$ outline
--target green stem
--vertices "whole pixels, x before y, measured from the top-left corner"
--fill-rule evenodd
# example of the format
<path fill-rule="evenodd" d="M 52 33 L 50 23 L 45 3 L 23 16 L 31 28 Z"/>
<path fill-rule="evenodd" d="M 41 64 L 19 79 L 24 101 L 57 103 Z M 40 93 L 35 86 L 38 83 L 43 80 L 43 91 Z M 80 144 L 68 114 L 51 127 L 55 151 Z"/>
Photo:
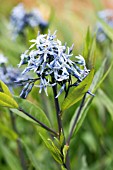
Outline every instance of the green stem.
<path fill-rule="evenodd" d="M 61 118 L 61 113 L 59 103 L 58 98 L 56 98 L 57 94 L 57 85 L 53 86 L 54 102 L 55 102 L 56 114 L 58 124 L 59 138 L 61 133 L 62 131 L 63 133 L 63 130 Z"/>
<path fill-rule="evenodd" d="M 58 125 L 59 137 L 60 139 L 61 132 L 64 134 L 63 126 L 62 125 L 61 112 L 58 98 L 56 98 L 57 94 L 57 85 L 53 86 L 53 91 L 55 104 L 56 112 L 57 119 Z M 66 158 L 66 163 L 64 165 L 67 170 L 70 170 L 70 164 L 68 152 Z M 65 139 L 65 134 L 64 136 L 64 141 Z M 65 144 L 65 141 L 64 142 Z"/>
<path fill-rule="evenodd" d="M 81 113 L 82 108 L 83 108 L 86 97 L 86 92 L 82 100 L 78 111 L 72 126 L 69 136 L 66 143 L 69 147 L 70 141 L 72 136 L 77 122 Z"/>

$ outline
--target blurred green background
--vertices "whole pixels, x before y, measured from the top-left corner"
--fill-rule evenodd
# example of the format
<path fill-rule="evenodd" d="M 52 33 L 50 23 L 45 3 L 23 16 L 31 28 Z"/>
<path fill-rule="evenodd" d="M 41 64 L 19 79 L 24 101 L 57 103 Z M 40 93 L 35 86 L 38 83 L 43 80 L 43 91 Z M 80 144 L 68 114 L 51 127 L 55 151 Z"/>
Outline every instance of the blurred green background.
<path fill-rule="evenodd" d="M 12 65 L 16 67 L 20 60 L 20 55 L 30 46 L 29 40 L 36 37 L 38 29 L 33 32 L 27 28 L 26 32 L 27 36 L 27 41 L 23 37 L 17 38 L 16 42 L 11 40 L 11 33 L 8 27 L 9 22 L 9 18 L 11 11 L 19 2 L 23 2 L 26 9 L 38 8 L 41 12 L 45 20 L 50 21 L 49 28 L 53 33 L 57 29 L 57 36 L 63 43 L 67 42 L 67 45 L 70 46 L 74 43 L 74 49 L 73 53 L 76 55 L 83 54 L 83 49 L 85 41 L 86 33 L 89 26 L 92 36 L 94 31 L 95 25 L 97 21 L 96 14 L 99 11 L 104 9 L 109 8 L 113 9 L 113 0 L 22 0 L 24 1 L 16 0 L 0 0 L 0 53 L 2 53 L 8 57 L 8 65 Z M 96 95 L 87 114 L 87 116 L 82 126 L 76 135 L 71 141 L 70 150 L 70 157 L 72 170 L 113 170 L 113 109 L 113 70 L 112 68 L 107 77 L 100 87 L 105 93 L 104 98 L 101 91 L 97 91 Z M 19 132 L 22 143 L 23 150 L 25 155 L 25 159 L 29 170 L 55 170 L 59 169 L 59 168 L 53 159 L 38 135 L 40 128 L 36 126 L 17 116 L 16 117 L 16 125 Z M 0 170 L 21 170 L 21 168 L 18 151 L 16 140 L 17 138 L 15 132 L 13 131 L 8 110 L 4 108 L 0 108 Z M 38 105 L 47 112 L 52 123 L 54 122 L 53 126 L 56 127 L 56 118 L 53 110 L 53 103 L 51 91 L 48 99 L 43 93 L 42 95 L 38 94 L 38 90 L 35 89 L 27 99 L 30 100 Z M 113 52 L 112 43 L 110 45 L 105 43 L 105 46 L 101 47 L 97 44 L 95 52 L 96 60 L 95 69 L 98 70 L 103 60 L 108 56 L 112 58 Z M 69 123 L 79 103 L 66 112 L 63 118 L 63 122 L 65 129 L 65 133 L 67 134 L 69 127 Z M 15 90 L 15 94 L 19 95 L 18 90 Z"/>

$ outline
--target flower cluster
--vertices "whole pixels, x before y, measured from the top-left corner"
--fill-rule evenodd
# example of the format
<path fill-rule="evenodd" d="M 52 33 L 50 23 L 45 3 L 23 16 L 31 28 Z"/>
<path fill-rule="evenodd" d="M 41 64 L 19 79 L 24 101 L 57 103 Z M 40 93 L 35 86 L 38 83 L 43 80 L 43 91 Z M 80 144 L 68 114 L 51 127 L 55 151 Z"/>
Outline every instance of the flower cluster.
<path fill-rule="evenodd" d="M 98 12 L 98 17 L 108 24 L 112 29 L 113 27 L 113 10 L 108 9 L 106 10 L 105 10 Z M 97 25 L 97 31 L 98 29 L 97 34 L 97 41 L 102 42 L 106 40 L 106 38 L 108 38 L 105 32 L 104 31 L 103 27 L 102 27 L 101 23 L 98 22 Z"/>
<path fill-rule="evenodd" d="M 0 54 L 0 80 L 2 80 L 10 89 L 11 91 L 15 86 L 16 88 L 17 84 L 15 82 L 20 80 L 21 78 L 21 82 L 23 77 L 25 79 L 26 77 L 27 81 L 29 77 L 27 76 L 22 77 L 21 72 L 20 70 L 11 66 L 6 67 L 7 58 L 2 54 Z"/>
<path fill-rule="evenodd" d="M 22 65 L 27 64 L 27 65 L 22 74 L 27 74 L 25 73 L 32 71 L 36 73 L 37 79 L 34 79 L 33 84 L 31 81 L 28 85 L 28 88 L 31 83 L 33 87 L 35 81 L 39 80 L 40 81 L 39 85 L 34 85 L 36 86 L 40 88 L 39 92 L 40 94 L 43 88 L 46 93 L 47 95 L 47 86 L 54 86 L 58 84 L 62 87 L 56 97 L 58 97 L 62 92 L 63 91 L 67 92 L 67 89 L 69 90 L 69 87 L 76 85 L 77 85 L 88 75 L 89 71 L 86 67 L 85 61 L 83 57 L 80 55 L 75 57 L 75 61 L 70 60 L 70 57 L 72 57 L 73 44 L 70 48 L 65 45 L 62 45 L 61 41 L 57 39 L 58 40 L 55 40 L 56 36 L 56 32 L 54 32 L 54 34 L 49 33 L 44 35 L 42 34 L 38 34 L 37 38 L 30 41 L 33 43 L 30 47 L 29 50 L 25 51 L 25 53 L 21 55 L 21 60 L 19 64 L 19 68 Z M 73 84 L 72 78 L 73 77 L 75 82 Z M 68 89 L 66 86 L 66 84 L 68 84 Z M 25 93 L 25 90 L 22 92 Z"/>
<path fill-rule="evenodd" d="M 48 22 L 44 20 L 42 16 L 41 17 L 41 13 L 37 10 L 39 9 L 34 9 L 30 12 L 27 12 L 25 9 L 23 4 L 21 3 L 19 4 L 15 7 L 14 8 L 12 11 L 10 19 L 12 29 L 14 32 L 15 38 L 18 34 L 22 34 L 24 31 L 25 27 L 31 27 L 33 28 L 39 26 L 39 27 L 42 31 L 44 29 L 48 26 Z"/>
<path fill-rule="evenodd" d="M 17 85 L 14 83 L 20 75 L 20 71 L 19 70 L 12 67 L 10 67 L 4 68 L 3 66 L 1 67 L 0 68 L 0 79 L 6 84 L 7 84 L 9 88 L 15 86 L 13 85 Z"/>

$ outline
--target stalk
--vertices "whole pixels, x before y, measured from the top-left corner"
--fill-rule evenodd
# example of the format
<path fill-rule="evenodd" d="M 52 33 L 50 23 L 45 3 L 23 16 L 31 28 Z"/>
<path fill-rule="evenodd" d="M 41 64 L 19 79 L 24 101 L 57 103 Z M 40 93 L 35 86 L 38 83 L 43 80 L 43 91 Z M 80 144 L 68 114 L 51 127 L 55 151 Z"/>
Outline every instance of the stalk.
<path fill-rule="evenodd" d="M 19 108 L 19 111 L 23 112 L 25 115 L 29 117 L 36 122 L 42 127 L 56 136 L 58 136 L 58 134 L 53 130 L 41 122 L 31 115 L 25 111 L 21 108 Z"/>
<path fill-rule="evenodd" d="M 55 106 L 56 110 L 56 114 L 58 125 L 59 137 L 60 139 L 61 132 L 64 134 L 63 126 L 62 125 L 61 112 L 58 98 L 56 98 L 57 94 L 57 85 L 53 86 L 53 91 Z M 67 151 L 66 162 L 64 165 L 64 167 L 68 170 L 70 170 L 70 164 L 68 152 Z M 64 136 L 64 144 L 65 142 L 65 134 Z"/>
<path fill-rule="evenodd" d="M 72 135 L 73 135 L 74 129 L 78 120 L 81 113 L 82 109 L 83 108 L 86 97 L 86 92 L 85 95 L 84 95 L 82 100 L 78 111 L 72 126 L 69 136 L 67 140 L 66 144 L 69 146 Z"/>
<path fill-rule="evenodd" d="M 18 150 L 18 151 L 20 159 L 21 166 L 23 170 L 27 170 L 26 161 L 25 160 L 24 153 L 22 147 L 21 142 L 18 136 L 17 142 Z M 12 111 L 10 111 L 10 116 L 12 124 L 13 129 L 15 133 L 19 136 L 19 135 L 16 125 L 14 113 L 13 115 Z"/>
<path fill-rule="evenodd" d="M 58 98 L 56 98 L 57 94 L 57 85 L 53 86 L 53 92 L 55 105 L 56 111 L 56 115 L 58 124 L 58 128 L 59 136 L 60 137 L 61 132 L 63 132 L 62 122 L 61 117 L 60 105 L 59 104 Z"/>

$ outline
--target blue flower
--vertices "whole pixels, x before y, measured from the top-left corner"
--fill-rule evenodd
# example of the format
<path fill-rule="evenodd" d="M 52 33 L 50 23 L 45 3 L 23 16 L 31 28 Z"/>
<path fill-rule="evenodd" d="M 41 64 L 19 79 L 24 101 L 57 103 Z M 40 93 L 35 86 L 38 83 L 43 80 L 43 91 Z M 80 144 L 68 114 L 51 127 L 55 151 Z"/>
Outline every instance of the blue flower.
<path fill-rule="evenodd" d="M 26 13 L 26 12 L 22 3 L 19 4 L 15 7 L 13 9 L 10 17 L 11 27 L 14 33 L 15 38 L 18 34 L 23 33 L 23 31 L 26 25 L 25 21 Z"/>
<path fill-rule="evenodd" d="M 97 15 L 98 15 L 98 17 L 108 24 L 112 29 L 113 27 L 113 10 L 107 9 L 105 10 L 99 11 Z M 96 25 L 97 29 L 97 41 L 102 42 L 103 42 L 108 38 L 101 23 L 99 21 Z"/>
<path fill-rule="evenodd" d="M 70 59 L 73 55 L 72 52 L 73 48 L 73 44 L 70 48 L 65 45 L 62 45 L 61 41 L 57 39 L 55 39 L 56 37 L 56 30 L 52 35 L 49 30 L 48 34 L 38 34 L 37 38 L 30 41 L 32 44 L 29 49 L 30 50 L 25 51 L 25 53 L 21 55 L 21 60 L 19 64 L 19 68 L 22 65 L 26 64 L 26 66 L 23 72 L 22 73 L 23 75 L 27 73 L 28 72 L 34 72 L 39 79 L 37 80 L 40 81 L 40 85 L 34 85 L 40 88 L 39 92 L 41 93 L 41 92 L 43 88 L 46 93 L 47 96 L 47 87 L 49 86 L 53 86 L 57 84 L 58 84 L 62 87 L 61 88 L 57 96 L 55 97 L 58 97 L 64 90 L 67 94 L 67 90 L 66 85 L 67 83 L 69 87 L 73 86 L 77 81 L 78 85 L 88 74 L 90 70 L 86 69 L 86 64 L 84 58 L 80 55 L 79 55 L 75 57 L 75 62 Z M 74 80 L 76 82 L 73 82 L 73 78 Z"/>
<path fill-rule="evenodd" d="M 38 27 L 39 25 L 40 30 L 42 30 L 43 31 L 46 27 L 47 29 L 48 23 L 48 22 L 44 20 L 41 14 L 38 9 L 34 9 L 30 12 L 27 12 L 25 9 L 23 4 L 21 3 L 20 3 L 15 7 L 13 8 L 10 18 L 11 28 L 13 31 L 14 35 L 13 35 L 15 39 L 19 34 L 23 34 L 26 27 L 32 27 L 30 28 Z"/>
<path fill-rule="evenodd" d="M 21 75 L 21 71 L 18 69 L 11 66 L 6 66 L 6 62 L 8 61 L 6 57 L 2 54 L 0 54 L 0 79 L 9 87 L 12 92 L 14 87 L 15 88 L 17 85 L 15 82 L 17 82 L 21 80 L 21 82 L 24 78 L 24 82 L 26 78 L 27 80 L 27 82 L 29 77 L 30 76 L 26 75 L 24 77 Z"/>
<path fill-rule="evenodd" d="M 42 29 L 47 28 L 48 24 L 48 22 L 44 20 L 39 10 L 38 9 L 34 9 L 26 15 L 26 21 L 29 26 L 33 28 L 38 26 Z"/>

